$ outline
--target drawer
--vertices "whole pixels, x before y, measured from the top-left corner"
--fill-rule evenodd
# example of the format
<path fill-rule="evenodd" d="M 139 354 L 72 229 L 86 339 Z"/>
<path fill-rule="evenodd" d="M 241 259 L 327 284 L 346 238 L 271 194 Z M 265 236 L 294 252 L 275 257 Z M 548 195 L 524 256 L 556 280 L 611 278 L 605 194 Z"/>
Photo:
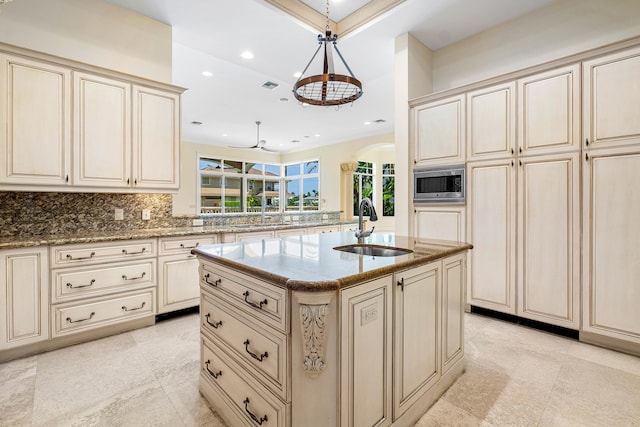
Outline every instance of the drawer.
<path fill-rule="evenodd" d="M 201 303 L 200 312 L 202 331 L 210 335 L 213 340 L 230 349 L 238 358 L 254 368 L 258 377 L 280 395 L 284 400 L 287 396 L 286 379 L 286 369 L 288 365 L 287 348 L 287 336 L 280 332 L 262 327 L 260 322 L 246 316 L 233 307 L 203 292 Z"/>
<path fill-rule="evenodd" d="M 97 298 L 70 303 L 65 303 L 51 306 L 51 312 L 53 328 L 52 336 L 55 337 L 115 324 L 155 314 L 155 288 L 151 288 L 138 291 L 120 294 L 116 296 Z"/>
<path fill-rule="evenodd" d="M 218 242 L 218 235 L 202 235 L 200 236 L 187 236 L 175 238 L 163 238 L 159 239 L 159 255 L 169 255 L 185 253 L 189 253 L 191 249 L 204 245 L 213 244 Z"/>
<path fill-rule="evenodd" d="M 221 405 L 227 405 L 232 412 L 248 426 L 254 426 L 264 423 L 263 425 L 283 427 L 290 424 L 289 405 L 283 402 L 248 375 L 245 370 L 204 337 L 201 344 L 201 388 L 213 388 L 222 399 L 212 399 L 211 404 L 215 407 Z M 220 413 L 226 413 L 223 408 Z M 210 394 L 205 391 L 204 395 Z"/>
<path fill-rule="evenodd" d="M 288 332 L 288 311 L 287 307 L 288 301 L 286 289 L 234 271 L 216 264 L 202 262 L 200 270 L 201 289 L 210 292 L 239 308 L 243 311 L 286 333 Z"/>
<path fill-rule="evenodd" d="M 75 265 L 85 265 L 116 261 L 124 261 L 137 258 L 146 258 L 156 256 L 156 239 L 146 240 L 115 241 L 100 243 L 63 245 L 51 247 L 51 268 Z"/>
<path fill-rule="evenodd" d="M 62 269 L 53 270 L 51 279 L 52 287 L 52 303 L 64 302 L 82 298 L 98 296 L 120 291 L 133 290 L 154 285 L 156 273 L 156 259 L 148 259 L 134 262 Z"/>

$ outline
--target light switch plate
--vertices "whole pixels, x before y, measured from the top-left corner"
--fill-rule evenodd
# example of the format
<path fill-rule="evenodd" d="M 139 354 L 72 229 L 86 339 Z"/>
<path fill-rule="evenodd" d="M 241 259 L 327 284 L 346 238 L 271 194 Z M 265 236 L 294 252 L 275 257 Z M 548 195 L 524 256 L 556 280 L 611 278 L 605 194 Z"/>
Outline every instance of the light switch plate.
<path fill-rule="evenodd" d="M 150 209 L 143 209 L 142 212 L 142 220 L 150 220 L 151 218 L 151 213 Z"/>

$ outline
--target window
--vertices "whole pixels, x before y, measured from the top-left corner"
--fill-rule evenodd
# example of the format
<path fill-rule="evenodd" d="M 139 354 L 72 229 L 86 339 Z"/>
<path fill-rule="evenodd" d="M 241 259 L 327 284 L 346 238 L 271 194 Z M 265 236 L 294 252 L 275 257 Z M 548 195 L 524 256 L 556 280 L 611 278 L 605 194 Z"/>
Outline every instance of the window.
<path fill-rule="evenodd" d="M 374 165 L 370 162 L 358 161 L 358 168 L 354 171 L 353 194 L 353 214 L 358 217 L 359 213 L 359 205 L 363 198 L 368 198 L 373 201 L 374 193 L 373 194 L 374 183 Z M 369 215 L 368 206 L 364 212 L 365 215 Z"/>
<path fill-rule="evenodd" d="M 391 163 L 382 163 L 382 192 L 383 216 L 394 216 L 395 182 L 395 165 Z"/>
<path fill-rule="evenodd" d="M 200 213 L 243 213 L 280 212 L 283 208 L 288 211 L 319 210 L 319 161 L 310 161 L 286 165 L 248 162 L 201 157 L 199 161 L 200 181 Z M 283 187 L 286 203 L 284 207 L 280 203 L 283 196 Z"/>
<path fill-rule="evenodd" d="M 319 161 L 310 161 L 299 163 L 285 165 L 285 174 L 284 183 L 286 198 L 286 211 L 319 211 Z"/>

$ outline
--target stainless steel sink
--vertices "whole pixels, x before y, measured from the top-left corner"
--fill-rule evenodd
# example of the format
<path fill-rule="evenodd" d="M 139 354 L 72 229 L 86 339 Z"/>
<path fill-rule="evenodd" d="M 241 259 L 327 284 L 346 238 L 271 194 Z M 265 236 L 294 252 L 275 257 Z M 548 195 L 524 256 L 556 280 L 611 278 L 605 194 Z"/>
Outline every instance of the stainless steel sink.
<path fill-rule="evenodd" d="M 352 245 L 347 245 L 335 247 L 332 249 L 339 251 L 352 253 L 361 255 L 391 257 L 409 254 L 413 252 L 413 250 L 401 248 L 383 246 L 367 244 L 350 244 Z"/>

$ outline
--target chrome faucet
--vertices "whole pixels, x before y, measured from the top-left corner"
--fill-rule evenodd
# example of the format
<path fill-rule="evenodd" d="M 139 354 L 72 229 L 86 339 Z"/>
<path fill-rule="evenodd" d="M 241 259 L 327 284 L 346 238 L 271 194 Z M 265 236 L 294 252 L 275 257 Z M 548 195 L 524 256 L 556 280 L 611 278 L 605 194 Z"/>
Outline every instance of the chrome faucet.
<path fill-rule="evenodd" d="M 369 198 L 365 198 L 360 201 L 359 207 L 359 216 L 358 229 L 355 234 L 355 237 L 358 239 L 358 243 L 364 243 L 364 238 L 370 236 L 376 227 L 372 227 L 372 229 L 367 231 L 363 230 L 363 215 L 365 206 L 368 206 L 370 210 L 370 215 L 369 219 L 373 222 L 377 221 L 378 219 L 375 209 L 372 202 Z"/>

